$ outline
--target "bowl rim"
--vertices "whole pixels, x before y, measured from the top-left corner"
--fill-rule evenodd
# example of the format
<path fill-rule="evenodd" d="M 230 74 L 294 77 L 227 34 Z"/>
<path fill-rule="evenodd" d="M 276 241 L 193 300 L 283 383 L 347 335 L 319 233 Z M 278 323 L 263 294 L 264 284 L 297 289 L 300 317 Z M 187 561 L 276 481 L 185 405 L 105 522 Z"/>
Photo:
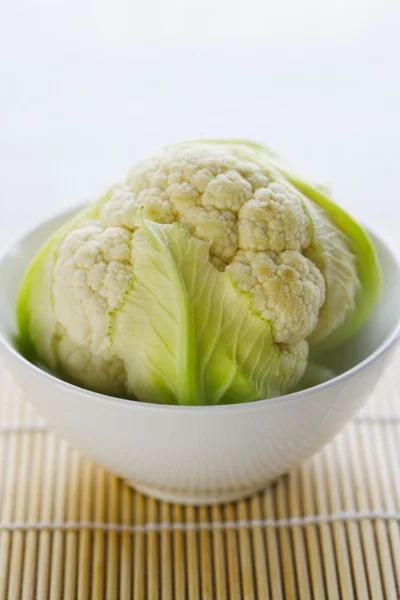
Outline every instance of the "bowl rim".
<path fill-rule="evenodd" d="M 121 398 L 104 394 L 87 389 L 61 379 L 54 374 L 43 369 L 28 360 L 10 344 L 9 340 L 0 332 L 0 344 L 14 359 L 19 362 L 35 376 L 42 378 L 45 383 L 56 388 L 61 387 L 72 393 L 90 397 L 95 401 L 118 404 L 140 410 L 177 411 L 189 414 L 213 412 L 240 411 L 256 410 L 264 406 L 272 407 L 283 403 L 288 404 L 299 401 L 305 398 L 335 386 L 351 378 L 358 373 L 363 371 L 378 359 L 389 351 L 400 338 L 400 318 L 389 336 L 368 356 L 362 361 L 350 369 L 328 381 L 306 389 L 269 399 L 262 399 L 244 403 L 220 405 L 168 405 Z M 13 251 L 17 247 L 43 227 L 62 218 L 67 219 L 88 203 L 79 203 L 68 209 L 54 213 L 52 217 L 38 223 L 27 229 L 7 243 L 0 252 L 0 267 L 3 262 Z M 364 226 L 365 230 L 379 241 L 395 262 L 400 276 L 400 257 L 390 241 L 388 242 L 385 234 L 379 226 Z"/>

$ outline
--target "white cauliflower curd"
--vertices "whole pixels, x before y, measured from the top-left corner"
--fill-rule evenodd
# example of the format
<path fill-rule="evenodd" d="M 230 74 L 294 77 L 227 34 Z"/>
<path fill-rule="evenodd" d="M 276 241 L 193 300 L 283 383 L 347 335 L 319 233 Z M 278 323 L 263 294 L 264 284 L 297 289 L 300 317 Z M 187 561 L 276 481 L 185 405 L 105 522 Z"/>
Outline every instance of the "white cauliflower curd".
<path fill-rule="evenodd" d="M 318 189 L 299 180 L 266 149 L 244 142 L 209 142 L 188 142 L 165 149 L 133 167 L 123 183 L 115 186 L 58 230 L 35 257 L 22 282 L 18 304 L 19 332 L 28 353 L 73 382 L 97 391 L 153 402 L 189 404 L 233 403 L 272 397 L 288 392 L 298 384 L 306 369 L 309 345 L 334 346 L 355 333 L 368 316 L 379 292 L 379 272 L 371 243 L 362 228 Z"/>

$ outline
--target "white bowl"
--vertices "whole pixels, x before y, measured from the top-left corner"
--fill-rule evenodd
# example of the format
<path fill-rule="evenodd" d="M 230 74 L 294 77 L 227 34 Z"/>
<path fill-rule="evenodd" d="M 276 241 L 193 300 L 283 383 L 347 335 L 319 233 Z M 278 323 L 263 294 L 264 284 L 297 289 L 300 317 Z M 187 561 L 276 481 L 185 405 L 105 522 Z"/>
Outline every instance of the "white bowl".
<path fill-rule="evenodd" d="M 88 391 L 67 383 L 30 363 L 18 352 L 16 341 L 15 306 L 17 290 L 24 270 L 38 248 L 59 225 L 71 216 L 70 212 L 51 220 L 32 231 L 6 250 L 0 261 L 0 348 L 4 361 L 20 387 L 53 429 L 90 458 L 126 480 L 140 491 L 162 499 L 183 503 L 213 503 L 233 500 L 250 494 L 264 487 L 268 482 L 291 469 L 316 451 L 332 437 L 367 399 L 383 371 L 400 333 L 400 263 L 381 236 L 372 236 L 383 269 L 383 295 L 370 320 L 360 333 L 334 357 L 339 375 L 335 379 L 311 389 L 274 399 L 236 405 L 191 407 L 150 404 L 114 398 Z"/>

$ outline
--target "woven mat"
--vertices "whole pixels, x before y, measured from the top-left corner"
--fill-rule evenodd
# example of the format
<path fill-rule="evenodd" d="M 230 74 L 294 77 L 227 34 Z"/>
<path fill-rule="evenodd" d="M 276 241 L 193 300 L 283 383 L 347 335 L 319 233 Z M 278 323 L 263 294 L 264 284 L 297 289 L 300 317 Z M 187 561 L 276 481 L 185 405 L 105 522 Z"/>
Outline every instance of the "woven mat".
<path fill-rule="evenodd" d="M 2 373 L 0 441 L 0 599 L 32 599 L 183 600 L 274 599 L 295 598 L 320 600 L 325 598 L 400 599 L 400 450 L 399 353 L 368 404 L 333 442 L 299 469 L 280 479 L 262 493 L 238 503 L 212 507 L 183 507 L 155 501 L 134 492 L 121 481 L 93 464 L 50 433 L 7 375 Z"/>

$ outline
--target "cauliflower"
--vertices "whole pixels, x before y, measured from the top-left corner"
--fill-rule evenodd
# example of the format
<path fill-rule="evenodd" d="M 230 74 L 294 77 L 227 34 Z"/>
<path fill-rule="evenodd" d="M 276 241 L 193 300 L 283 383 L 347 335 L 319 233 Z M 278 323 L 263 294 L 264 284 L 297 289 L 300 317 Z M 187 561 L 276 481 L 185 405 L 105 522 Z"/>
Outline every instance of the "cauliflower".
<path fill-rule="evenodd" d="M 234 403 L 272 397 L 285 393 L 297 386 L 306 369 L 310 343 L 321 348 L 333 346 L 354 333 L 366 320 L 379 293 L 379 271 L 371 244 L 364 231 L 320 190 L 301 181 L 269 151 L 247 142 L 209 142 L 189 142 L 167 148 L 133 167 L 124 182 L 111 188 L 104 196 L 81 211 L 49 240 L 33 261 L 22 282 L 18 304 L 19 332 L 29 352 L 69 380 L 101 392 L 154 402 L 192 404 Z"/>

